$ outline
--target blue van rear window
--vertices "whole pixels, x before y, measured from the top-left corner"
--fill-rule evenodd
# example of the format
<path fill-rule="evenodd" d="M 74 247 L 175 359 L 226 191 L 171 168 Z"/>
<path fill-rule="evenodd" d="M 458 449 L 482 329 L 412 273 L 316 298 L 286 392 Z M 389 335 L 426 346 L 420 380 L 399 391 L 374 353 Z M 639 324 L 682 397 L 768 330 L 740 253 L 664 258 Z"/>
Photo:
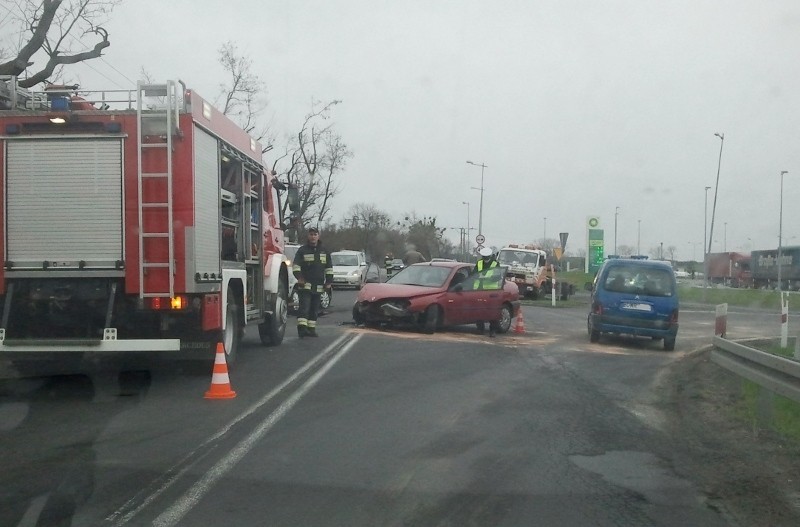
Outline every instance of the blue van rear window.
<path fill-rule="evenodd" d="M 645 266 L 620 264 L 612 266 L 605 277 L 604 287 L 608 292 L 626 293 L 662 297 L 669 297 L 673 295 L 673 288 L 672 271 L 661 268 L 649 268 Z"/>

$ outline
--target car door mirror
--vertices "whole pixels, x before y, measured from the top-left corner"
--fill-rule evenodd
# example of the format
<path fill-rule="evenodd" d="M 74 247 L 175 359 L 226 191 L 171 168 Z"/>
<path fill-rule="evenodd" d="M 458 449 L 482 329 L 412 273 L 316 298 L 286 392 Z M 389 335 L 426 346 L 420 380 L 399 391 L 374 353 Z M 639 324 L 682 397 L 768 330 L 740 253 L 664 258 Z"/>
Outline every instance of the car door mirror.
<path fill-rule="evenodd" d="M 450 290 L 454 292 L 462 292 L 463 290 L 463 285 L 462 283 L 458 283 L 451 287 Z"/>

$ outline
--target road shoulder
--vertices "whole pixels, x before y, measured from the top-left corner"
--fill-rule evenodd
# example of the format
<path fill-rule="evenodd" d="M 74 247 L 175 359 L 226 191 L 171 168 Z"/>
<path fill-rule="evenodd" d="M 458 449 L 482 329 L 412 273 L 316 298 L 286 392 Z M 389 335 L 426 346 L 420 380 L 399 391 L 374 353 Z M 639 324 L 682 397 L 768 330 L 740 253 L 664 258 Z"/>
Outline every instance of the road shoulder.
<path fill-rule="evenodd" d="M 732 523 L 744 525 L 800 525 L 800 443 L 780 437 L 775 433 L 761 428 L 745 417 L 742 411 L 742 379 L 710 362 L 710 350 L 688 355 L 671 365 L 669 371 L 657 388 L 668 419 L 665 428 L 673 442 L 673 464 L 676 472 L 695 481 L 708 498 L 707 505 L 717 510 Z"/>

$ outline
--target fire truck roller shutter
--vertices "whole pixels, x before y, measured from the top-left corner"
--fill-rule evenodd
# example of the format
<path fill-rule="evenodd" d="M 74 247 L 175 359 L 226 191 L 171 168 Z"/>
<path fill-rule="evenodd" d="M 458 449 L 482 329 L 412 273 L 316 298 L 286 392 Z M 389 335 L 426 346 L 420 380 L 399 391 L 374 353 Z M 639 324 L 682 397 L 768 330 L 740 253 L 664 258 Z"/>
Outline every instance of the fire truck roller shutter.
<path fill-rule="evenodd" d="M 194 160 L 195 168 L 194 175 L 195 179 L 194 190 L 194 225 L 193 240 L 195 258 L 186 265 L 194 265 L 194 269 L 187 269 L 187 280 L 198 272 L 202 276 L 206 274 L 220 274 L 220 241 L 219 237 L 220 221 L 220 214 L 219 147 L 217 139 L 195 125 L 194 134 Z"/>
<path fill-rule="evenodd" d="M 8 141 L 6 210 L 7 214 L 7 260 L 14 262 L 14 268 L 42 268 L 43 261 L 61 268 L 77 268 L 82 261 L 87 268 L 103 268 L 114 269 L 117 261 L 123 259 L 122 144 L 120 139 L 91 137 L 78 139 L 16 139 Z"/>

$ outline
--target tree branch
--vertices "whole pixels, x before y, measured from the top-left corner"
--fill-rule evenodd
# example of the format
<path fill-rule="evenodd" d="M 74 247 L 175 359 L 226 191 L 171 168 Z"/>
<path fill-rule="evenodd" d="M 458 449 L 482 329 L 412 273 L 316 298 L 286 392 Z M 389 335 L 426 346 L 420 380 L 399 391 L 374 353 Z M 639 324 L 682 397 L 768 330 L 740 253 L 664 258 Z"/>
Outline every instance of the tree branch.
<path fill-rule="evenodd" d="M 30 40 L 25 44 L 14 59 L 0 65 L 0 75 L 21 75 L 32 63 L 30 59 L 43 45 L 46 41 L 47 35 L 57 11 L 63 0 L 43 0 L 42 5 L 42 14 L 38 21 L 38 24 L 33 21 L 31 27 L 33 33 Z"/>
<path fill-rule="evenodd" d="M 97 43 L 92 50 L 70 55 L 62 55 L 57 53 L 51 56 L 44 68 L 32 76 L 20 82 L 19 85 L 24 88 L 28 88 L 48 79 L 58 65 L 73 64 L 90 59 L 102 56 L 102 50 L 109 46 L 108 35 L 107 31 L 101 27 L 97 27 L 93 32 L 102 36 L 102 41 Z"/>

